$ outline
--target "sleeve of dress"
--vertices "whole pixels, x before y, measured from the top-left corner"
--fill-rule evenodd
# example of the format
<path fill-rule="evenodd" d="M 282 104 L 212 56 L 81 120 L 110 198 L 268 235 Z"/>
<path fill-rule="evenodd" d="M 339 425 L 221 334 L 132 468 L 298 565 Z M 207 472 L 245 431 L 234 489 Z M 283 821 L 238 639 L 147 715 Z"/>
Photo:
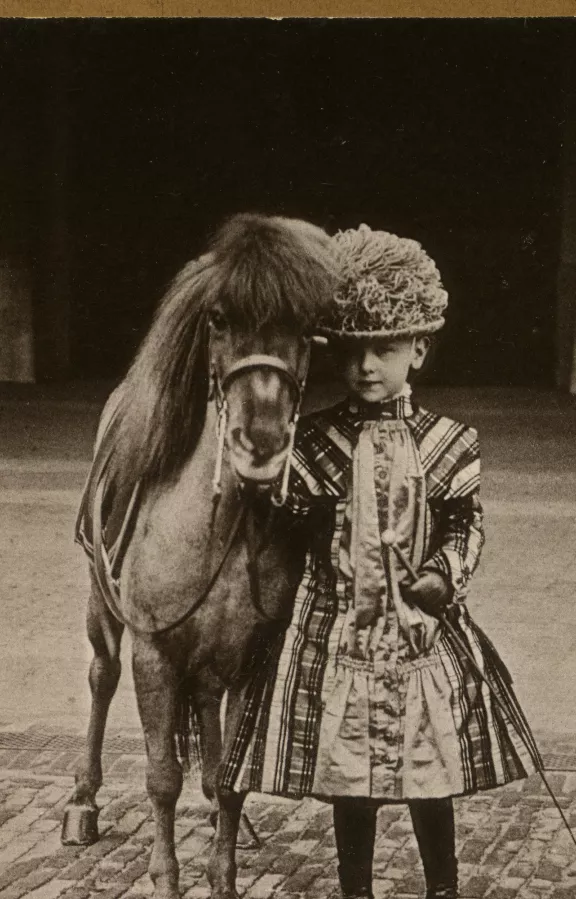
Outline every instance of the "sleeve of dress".
<path fill-rule="evenodd" d="M 312 495 L 300 473 L 292 466 L 290 473 L 288 486 L 288 490 L 285 503 L 285 510 L 295 519 L 301 520 L 308 517 L 313 506 L 312 499 Z"/>
<path fill-rule="evenodd" d="M 315 483 L 310 472 L 317 455 L 317 443 L 318 435 L 313 416 L 305 416 L 299 422 L 292 455 L 285 508 L 294 520 L 301 520 L 309 518 L 311 511 L 317 504 L 318 496 L 322 494 L 318 486 L 316 496 L 311 488 L 310 482 Z"/>
<path fill-rule="evenodd" d="M 454 589 L 453 602 L 464 602 L 468 593 L 469 583 L 478 565 L 485 540 L 483 524 L 483 512 L 479 496 L 480 482 L 480 457 L 477 432 L 469 428 L 465 435 L 468 446 L 460 458 L 446 492 L 441 499 L 431 504 L 437 518 L 435 546 L 435 551 L 422 567 L 421 571 L 439 571 L 448 578 Z"/>

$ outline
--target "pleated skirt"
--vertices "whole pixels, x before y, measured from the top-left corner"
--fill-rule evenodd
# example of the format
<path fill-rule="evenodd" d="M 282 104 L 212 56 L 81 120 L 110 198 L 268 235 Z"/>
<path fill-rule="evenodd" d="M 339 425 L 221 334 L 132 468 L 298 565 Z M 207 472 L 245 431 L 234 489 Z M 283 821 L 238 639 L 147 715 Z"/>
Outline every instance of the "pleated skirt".
<path fill-rule="evenodd" d="M 295 798 L 349 796 L 395 801 L 464 795 L 502 785 L 533 773 L 543 765 L 534 738 L 513 689 L 511 677 L 491 642 L 471 618 L 465 606 L 457 606 L 451 619 L 457 639 L 441 624 L 431 650 L 411 659 L 400 653 L 380 654 L 376 663 L 330 652 L 339 617 L 333 595 L 310 579 L 307 590 L 300 590 L 291 626 L 271 652 L 267 664 L 255 673 L 247 687 L 244 713 L 224 766 L 224 786 L 232 790 L 265 792 Z M 492 687 L 492 692 L 467 657 L 471 656 Z"/>

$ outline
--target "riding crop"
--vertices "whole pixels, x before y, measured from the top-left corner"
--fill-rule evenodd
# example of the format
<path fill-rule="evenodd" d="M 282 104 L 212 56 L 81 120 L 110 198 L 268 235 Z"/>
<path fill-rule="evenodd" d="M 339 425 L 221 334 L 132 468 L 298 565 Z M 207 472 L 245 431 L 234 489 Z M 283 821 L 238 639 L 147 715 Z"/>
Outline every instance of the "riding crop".
<path fill-rule="evenodd" d="M 506 718 L 510 712 L 506 708 L 497 692 L 477 663 L 469 649 L 465 644 L 452 623 L 444 613 L 440 612 L 438 618 L 449 632 L 459 650 L 466 658 L 475 673 L 486 686 L 494 700 Z M 394 552 L 413 583 L 419 580 L 419 576 L 409 560 L 397 542 L 396 533 L 391 529 L 387 529 L 382 536 L 383 543 Z M 542 767 L 538 764 L 536 768 L 575 846 L 576 846 L 576 839 L 565 814 L 556 797 Z"/>

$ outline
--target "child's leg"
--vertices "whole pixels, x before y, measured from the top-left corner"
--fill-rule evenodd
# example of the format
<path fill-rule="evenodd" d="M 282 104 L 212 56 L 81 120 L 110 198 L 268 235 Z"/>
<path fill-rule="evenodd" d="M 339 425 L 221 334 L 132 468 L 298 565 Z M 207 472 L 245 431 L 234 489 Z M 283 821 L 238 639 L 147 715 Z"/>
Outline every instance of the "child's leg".
<path fill-rule="evenodd" d="M 457 899 L 458 893 L 457 864 L 455 853 L 455 833 L 453 804 L 450 798 L 445 799 L 411 800 L 409 805 L 414 831 L 419 848 L 424 869 L 427 887 L 427 899 Z"/>
<path fill-rule="evenodd" d="M 355 899 L 355 897 L 372 897 L 372 870 L 376 829 L 377 805 L 362 799 L 336 798 L 333 805 L 334 826 L 339 864 L 339 878 L 345 899 Z"/>

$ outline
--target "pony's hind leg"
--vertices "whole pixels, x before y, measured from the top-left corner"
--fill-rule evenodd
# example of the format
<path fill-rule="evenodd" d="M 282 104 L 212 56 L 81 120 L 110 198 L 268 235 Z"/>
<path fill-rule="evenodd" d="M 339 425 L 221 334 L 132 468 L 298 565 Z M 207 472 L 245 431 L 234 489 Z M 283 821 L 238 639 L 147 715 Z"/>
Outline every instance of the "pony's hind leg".
<path fill-rule="evenodd" d="M 178 679 L 174 664 L 159 647 L 150 642 L 135 638 L 133 652 L 133 673 L 139 712 L 144 732 L 147 755 L 147 790 L 153 807 L 155 822 L 155 837 L 149 869 L 150 875 L 155 887 L 153 899 L 178 899 L 179 868 L 175 852 L 174 830 L 176 805 L 182 788 L 182 769 L 177 757 L 175 736 L 177 725 L 178 699 Z"/>
<path fill-rule="evenodd" d="M 210 822 L 216 830 L 217 825 L 219 802 L 217 791 L 217 777 L 222 756 L 222 733 L 221 716 L 222 700 L 226 690 L 219 678 L 207 669 L 204 669 L 193 678 L 194 705 L 200 732 L 202 776 L 202 791 L 211 804 Z M 258 837 L 246 813 L 242 812 L 240 820 L 236 844 L 238 849 L 257 849 L 261 845 Z"/>
<path fill-rule="evenodd" d="M 62 843 L 69 845 L 88 845 L 98 840 L 96 795 L 102 784 L 102 773 L 101 756 L 107 718 L 111 701 L 116 691 L 121 672 L 120 653 L 121 640 L 124 627 L 109 612 L 93 577 L 87 613 L 87 633 L 94 652 L 89 672 L 89 683 L 92 696 L 90 717 L 84 755 L 76 771 L 74 793 L 65 810 L 62 831 Z"/>
<path fill-rule="evenodd" d="M 190 684 L 193 694 L 194 711 L 198 722 L 201 753 L 201 779 L 202 791 L 206 799 L 210 801 L 212 808 L 210 815 L 210 822 L 216 828 L 218 809 L 216 786 L 217 773 L 222 754 L 221 717 L 221 706 L 224 688 L 220 680 L 207 669 L 203 669 L 194 676 Z"/>

